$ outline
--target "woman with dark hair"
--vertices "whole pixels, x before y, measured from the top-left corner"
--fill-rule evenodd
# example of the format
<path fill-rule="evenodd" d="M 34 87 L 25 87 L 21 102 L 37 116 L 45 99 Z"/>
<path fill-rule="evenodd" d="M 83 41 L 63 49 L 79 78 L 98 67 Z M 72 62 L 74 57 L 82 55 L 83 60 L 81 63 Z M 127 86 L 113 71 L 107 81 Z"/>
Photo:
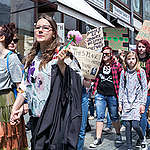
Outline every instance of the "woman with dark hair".
<path fill-rule="evenodd" d="M 31 145 L 32 149 L 53 149 L 57 150 L 64 149 L 75 150 L 77 145 L 78 139 L 78 135 L 80 130 L 81 118 L 81 101 L 82 91 L 81 76 L 78 74 L 66 64 L 64 62 L 68 50 L 64 49 L 60 51 L 58 49 L 59 45 L 59 38 L 57 32 L 57 27 L 56 23 L 53 18 L 43 13 L 35 25 L 34 31 L 36 40 L 30 52 L 27 56 L 25 62 L 25 77 L 19 89 L 18 88 L 19 93 L 17 98 L 14 104 L 12 113 L 11 118 L 11 123 L 15 124 L 17 119 L 19 118 L 23 111 L 22 105 L 25 98 L 29 99 L 28 100 L 29 108 L 29 112 L 32 118 L 32 127 L 31 131 L 33 136 Z"/>
<path fill-rule="evenodd" d="M 14 26 L 13 22 L 10 24 L 1 26 L 0 29 L 0 149 L 14 150 L 15 149 L 23 149 L 27 148 L 27 141 L 25 133 L 25 129 L 24 122 L 22 116 L 20 120 L 18 120 L 17 124 L 13 126 L 10 125 L 10 115 L 13 104 L 15 100 L 14 94 L 13 91 L 13 84 L 15 84 L 19 87 L 20 84 L 22 79 L 22 72 L 21 63 L 18 58 L 16 54 L 12 54 L 9 58 L 9 61 L 7 65 L 7 56 L 9 53 L 8 46 L 11 42 L 13 39 L 12 26 Z M 9 66 L 9 70 L 8 72 L 8 68 Z"/>
<path fill-rule="evenodd" d="M 149 126 L 147 119 L 147 111 L 150 104 L 150 60 L 149 56 L 150 50 L 150 45 L 148 41 L 144 40 L 140 40 L 140 42 L 139 40 L 136 46 L 136 52 L 138 56 L 140 64 L 140 65 L 146 72 L 147 81 L 148 85 L 148 93 L 147 100 L 145 108 L 145 112 L 141 115 L 140 125 L 142 129 L 144 136 L 146 135 L 146 129 L 150 127 Z M 140 145 L 140 141 L 139 138 L 136 144 L 138 148 Z"/>
<path fill-rule="evenodd" d="M 121 143 L 122 141 L 121 135 L 120 132 L 120 123 L 118 111 L 118 99 L 119 85 L 120 75 L 122 68 L 121 64 L 120 63 L 116 63 L 113 59 L 112 53 L 112 49 L 109 47 L 103 47 L 102 51 L 103 55 L 102 62 L 100 66 L 99 71 L 97 75 L 96 80 L 94 84 L 94 94 L 97 89 L 97 92 L 95 96 L 96 112 L 97 119 L 96 124 L 96 140 L 91 144 L 90 145 L 91 148 L 95 148 L 99 145 L 102 144 L 102 131 L 104 123 L 105 114 L 106 106 L 108 106 L 108 110 L 110 114 L 110 117 L 112 121 L 113 126 L 115 127 L 116 133 L 116 143 Z"/>

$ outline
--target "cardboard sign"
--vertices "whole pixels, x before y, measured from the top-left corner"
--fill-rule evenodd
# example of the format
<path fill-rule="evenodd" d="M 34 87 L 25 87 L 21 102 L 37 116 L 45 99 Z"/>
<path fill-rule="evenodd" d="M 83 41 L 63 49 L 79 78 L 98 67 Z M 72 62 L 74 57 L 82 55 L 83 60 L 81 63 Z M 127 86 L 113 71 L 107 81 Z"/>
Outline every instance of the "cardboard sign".
<path fill-rule="evenodd" d="M 81 42 L 78 44 L 76 45 L 79 47 L 87 48 L 86 47 L 85 39 L 87 38 L 86 34 L 82 34 L 82 38 L 83 38 Z"/>
<path fill-rule="evenodd" d="M 150 42 L 150 21 L 146 20 L 145 20 L 143 24 L 141 29 L 136 37 L 136 40 L 148 40 L 146 41 Z"/>
<path fill-rule="evenodd" d="M 85 39 L 86 45 L 87 48 L 93 50 L 97 50 L 101 49 L 104 45 L 104 43 L 103 32 L 102 27 L 97 27 L 99 28 L 96 28 L 87 32 L 87 38 Z"/>
<path fill-rule="evenodd" d="M 84 77 L 90 79 L 95 79 L 96 76 L 99 70 L 100 62 L 101 64 L 102 56 L 103 54 L 101 52 L 97 52 L 92 50 L 80 47 L 77 47 L 71 46 L 71 51 L 73 54 L 77 59 L 78 60 L 81 67 L 81 71 L 82 71 Z"/>

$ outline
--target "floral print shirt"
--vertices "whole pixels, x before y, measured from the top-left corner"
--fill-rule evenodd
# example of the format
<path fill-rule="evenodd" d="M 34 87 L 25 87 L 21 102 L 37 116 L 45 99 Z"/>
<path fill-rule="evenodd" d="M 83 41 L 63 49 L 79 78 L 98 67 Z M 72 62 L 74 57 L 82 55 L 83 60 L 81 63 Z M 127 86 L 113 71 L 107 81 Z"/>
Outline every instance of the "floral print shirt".
<path fill-rule="evenodd" d="M 42 70 L 39 70 L 39 66 L 41 61 L 40 60 L 40 52 L 34 59 L 31 64 L 27 71 L 25 71 L 24 78 L 21 84 L 20 88 L 24 90 L 25 91 L 23 95 L 28 101 L 29 107 L 29 108 L 31 111 L 31 115 L 34 117 L 40 117 L 40 115 L 47 99 L 49 95 L 51 82 L 51 67 L 52 65 L 57 63 L 58 62 L 54 59 L 49 62 Z"/>

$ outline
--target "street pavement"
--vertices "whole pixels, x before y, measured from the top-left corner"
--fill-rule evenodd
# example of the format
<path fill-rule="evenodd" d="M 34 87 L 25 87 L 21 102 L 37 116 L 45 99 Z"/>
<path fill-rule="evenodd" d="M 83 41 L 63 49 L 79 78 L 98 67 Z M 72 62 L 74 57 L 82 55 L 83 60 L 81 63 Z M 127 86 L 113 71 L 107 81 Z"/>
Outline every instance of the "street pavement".
<path fill-rule="evenodd" d="M 127 150 L 127 148 L 125 138 L 125 128 L 123 125 L 121 129 L 122 140 L 123 140 L 122 144 L 118 145 L 115 145 L 115 132 L 114 127 L 111 134 L 107 134 L 107 135 L 103 133 L 102 140 L 102 144 L 100 145 L 96 148 L 89 148 L 89 145 L 94 141 L 96 130 L 96 119 L 92 120 L 89 120 L 90 126 L 91 124 L 91 129 L 92 129 L 91 131 L 86 133 L 84 146 L 83 150 Z M 133 133 L 133 147 L 135 147 L 136 142 L 138 137 L 135 132 L 134 130 Z M 30 149 L 30 147 L 31 132 L 27 131 L 27 134 L 29 147 Z M 150 150 L 150 139 L 147 139 L 148 146 L 148 150 Z M 26 123 L 29 117 L 28 115 L 25 115 L 25 121 Z M 136 150 L 140 150 L 135 148 L 133 149 Z M 105 127 L 105 124 L 106 120 L 105 120 L 104 125 Z"/>
<path fill-rule="evenodd" d="M 89 120 L 92 130 L 91 131 L 86 133 L 85 140 L 84 149 L 82 150 L 127 150 L 125 134 L 125 128 L 123 125 L 121 129 L 122 141 L 123 139 L 122 144 L 116 145 L 115 144 L 115 130 L 113 127 L 112 133 L 106 135 L 104 131 L 102 137 L 102 144 L 100 145 L 96 148 L 89 148 L 89 145 L 94 141 L 96 130 L 96 119 L 92 120 Z M 133 146 L 134 150 L 140 150 L 137 148 L 135 148 L 136 142 L 138 137 L 135 132 L 134 130 L 133 132 Z M 150 139 L 147 139 L 148 146 L 148 150 L 150 150 Z M 104 125 L 105 127 L 105 124 L 106 120 L 105 120 Z"/>

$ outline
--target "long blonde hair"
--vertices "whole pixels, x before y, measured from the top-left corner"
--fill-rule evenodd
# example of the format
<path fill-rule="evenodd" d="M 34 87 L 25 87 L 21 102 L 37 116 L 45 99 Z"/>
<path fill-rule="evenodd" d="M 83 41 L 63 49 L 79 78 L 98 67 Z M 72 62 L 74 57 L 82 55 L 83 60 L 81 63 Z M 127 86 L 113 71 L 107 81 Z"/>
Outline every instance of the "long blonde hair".
<path fill-rule="evenodd" d="M 134 55 L 136 59 L 136 63 L 134 67 L 134 68 L 136 71 L 140 70 L 141 66 L 140 68 L 140 64 L 139 59 L 135 51 L 128 51 L 125 56 L 124 62 L 123 67 L 124 65 L 124 70 L 127 70 L 127 67 L 129 67 L 127 62 L 127 58 L 130 56 L 133 56 Z"/>

